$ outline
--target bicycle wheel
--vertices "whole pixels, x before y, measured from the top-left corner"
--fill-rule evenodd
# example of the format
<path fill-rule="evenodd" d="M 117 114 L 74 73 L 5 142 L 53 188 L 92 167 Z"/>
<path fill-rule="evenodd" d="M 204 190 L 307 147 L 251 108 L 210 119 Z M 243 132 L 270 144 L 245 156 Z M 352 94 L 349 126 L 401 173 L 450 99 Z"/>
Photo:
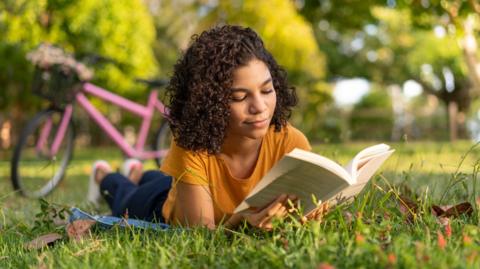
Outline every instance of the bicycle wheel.
<path fill-rule="evenodd" d="M 74 135 L 74 127 L 72 121 L 70 120 L 67 130 L 58 150 L 55 154 L 52 154 L 52 144 L 60 124 L 63 115 L 62 111 L 52 109 L 48 109 L 38 113 L 27 123 L 26 127 L 22 132 L 18 143 L 15 148 L 11 164 L 11 178 L 14 189 L 18 191 L 23 195 L 27 197 L 36 198 L 45 196 L 56 187 L 63 177 L 72 155 Z"/>
<path fill-rule="evenodd" d="M 156 132 L 154 144 L 152 148 L 156 151 L 163 150 L 168 150 L 170 147 L 172 136 L 172 134 L 168 124 L 168 121 L 164 121 Z M 160 167 L 163 158 L 159 157 L 158 156 L 155 160 L 155 161 L 158 167 Z"/>

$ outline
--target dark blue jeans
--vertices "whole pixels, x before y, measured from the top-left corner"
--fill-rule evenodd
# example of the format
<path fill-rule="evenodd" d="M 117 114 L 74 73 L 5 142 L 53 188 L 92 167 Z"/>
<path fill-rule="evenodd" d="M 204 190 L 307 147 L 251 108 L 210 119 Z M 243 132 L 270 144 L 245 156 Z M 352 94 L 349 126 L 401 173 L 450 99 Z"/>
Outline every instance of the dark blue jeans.
<path fill-rule="evenodd" d="M 109 205 L 113 216 L 122 217 L 128 212 L 128 217 L 150 221 L 159 222 L 165 222 L 162 213 L 162 207 L 167 198 L 172 182 L 172 178 L 156 170 L 144 172 L 138 186 L 120 173 L 110 173 L 104 178 L 100 185 L 100 190 L 102 195 Z"/>

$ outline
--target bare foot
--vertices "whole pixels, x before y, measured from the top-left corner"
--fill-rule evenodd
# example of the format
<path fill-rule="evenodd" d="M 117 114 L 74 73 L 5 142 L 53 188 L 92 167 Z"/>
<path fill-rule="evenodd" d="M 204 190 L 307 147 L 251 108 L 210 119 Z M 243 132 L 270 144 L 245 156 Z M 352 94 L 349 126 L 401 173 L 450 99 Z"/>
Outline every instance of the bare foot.
<path fill-rule="evenodd" d="M 134 184 L 138 185 L 141 179 L 141 178 L 143 171 L 143 165 L 140 163 L 134 163 L 132 168 L 130 169 L 130 173 L 128 176 L 129 180 L 133 182 Z"/>
<path fill-rule="evenodd" d="M 112 172 L 111 171 L 109 167 L 106 167 L 102 165 L 100 165 L 97 169 L 95 175 L 95 181 L 99 186 L 101 182 L 102 182 L 106 175 L 107 175 Z"/>

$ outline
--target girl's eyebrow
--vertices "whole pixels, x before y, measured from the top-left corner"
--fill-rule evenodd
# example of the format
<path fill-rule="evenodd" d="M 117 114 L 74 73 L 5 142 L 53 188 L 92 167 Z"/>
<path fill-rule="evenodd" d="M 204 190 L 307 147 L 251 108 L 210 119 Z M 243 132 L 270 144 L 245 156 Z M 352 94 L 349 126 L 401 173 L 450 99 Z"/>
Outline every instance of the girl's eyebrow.
<path fill-rule="evenodd" d="M 259 86 L 262 87 L 266 85 L 271 82 L 272 82 L 272 78 L 271 77 L 267 79 Z M 231 88 L 232 91 L 248 91 L 248 89 L 242 88 Z"/>

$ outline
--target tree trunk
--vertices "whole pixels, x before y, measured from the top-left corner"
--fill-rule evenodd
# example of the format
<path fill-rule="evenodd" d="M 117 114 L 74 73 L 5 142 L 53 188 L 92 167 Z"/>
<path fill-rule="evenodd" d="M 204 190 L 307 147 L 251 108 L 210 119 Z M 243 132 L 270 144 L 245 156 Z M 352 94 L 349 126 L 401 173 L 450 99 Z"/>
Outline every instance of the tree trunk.
<path fill-rule="evenodd" d="M 480 64 L 477 55 L 478 46 L 473 32 L 473 17 L 469 17 L 465 20 L 464 27 L 465 34 L 461 41 L 461 46 L 464 58 L 467 65 L 468 71 L 468 75 L 472 84 L 472 86 L 476 95 L 480 95 Z"/>
<path fill-rule="evenodd" d="M 450 141 L 456 141 L 458 138 L 458 124 L 457 120 L 458 110 L 458 106 L 456 102 L 452 101 L 450 101 L 447 105 L 448 109 L 448 113 L 449 131 Z"/>
<path fill-rule="evenodd" d="M 393 126 L 391 136 L 392 141 L 399 141 L 405 133 L 405 106 L 405 102 L 401 91 L 401 87 L 398 85 L 393 85 L 389 87 L 390 91 L 391 101 L 392 99 L 393 119 Z"/>

